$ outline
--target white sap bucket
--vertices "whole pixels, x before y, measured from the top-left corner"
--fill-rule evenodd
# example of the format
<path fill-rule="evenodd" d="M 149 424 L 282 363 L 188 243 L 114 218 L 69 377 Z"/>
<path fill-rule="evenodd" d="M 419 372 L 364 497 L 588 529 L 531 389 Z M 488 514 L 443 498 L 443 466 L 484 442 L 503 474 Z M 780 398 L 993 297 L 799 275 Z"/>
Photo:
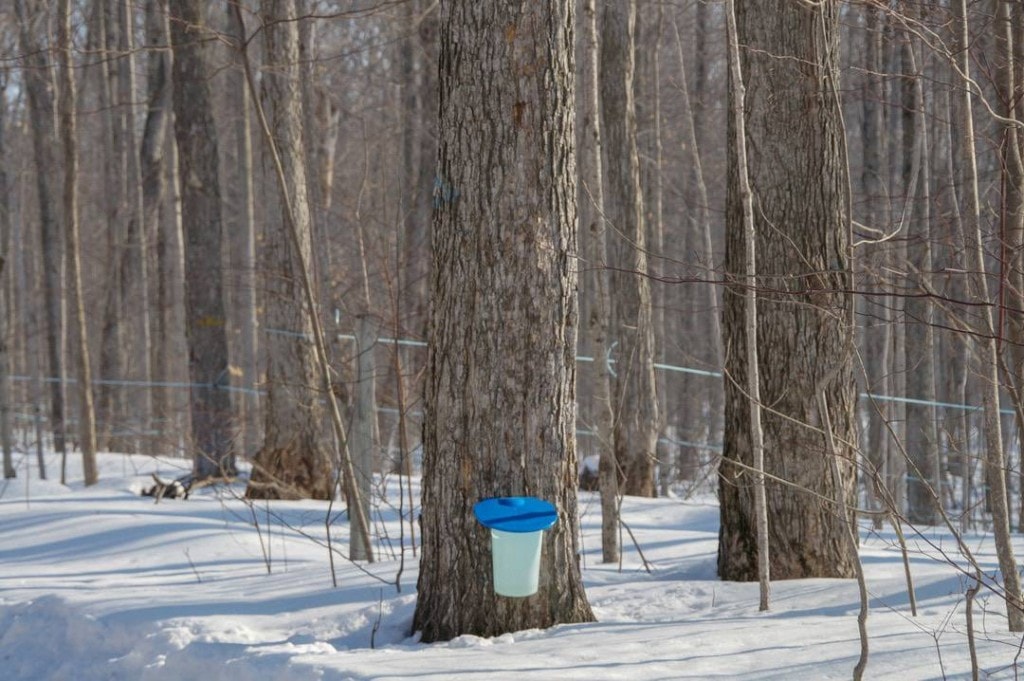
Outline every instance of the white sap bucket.
<path fill-rule="evenodd" d="M 474 505 L 474 512 L 479 522 L 491 531 L 492 573 L 495 593 L 508 597 L 527 597 L 537 592 L 544 530 L 550 528 L 557 519 L 557 512 L 554 506 L 548 502 L 531 497 L 504 497 L 484 500 Z"/>
<path fill-rule="evenodd" d="M 538 585 L 543 531 L 519 533 L 491 529 L 494 590 L 499 595 L 510 597 L 525 597 L 537 593 Z"/>

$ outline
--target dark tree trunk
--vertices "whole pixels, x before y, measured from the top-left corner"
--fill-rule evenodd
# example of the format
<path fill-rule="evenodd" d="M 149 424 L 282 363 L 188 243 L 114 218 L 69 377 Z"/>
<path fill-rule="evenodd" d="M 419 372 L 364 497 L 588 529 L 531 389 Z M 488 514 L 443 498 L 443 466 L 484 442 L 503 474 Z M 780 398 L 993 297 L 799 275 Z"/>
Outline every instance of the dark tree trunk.
<path fill-rule="evenodd" d="M 46 324 L 46 343 L 51 391 L 50 398 L 50 412 L 54 449 L 64 456 L 66 452 L 65 438 L 64 359 L 65 316 L 62 284 L 64 273 L 63 239 L 60 227 L 58 169 L 57 161 L 58 151 L 55 118 L 53 73 L 47 59 L 48 51 L 37 40 L 42 36 L 50 34 L 47 25 L 49 15 L 38 3 L 31 0 L 16 0 L 15 8 L 20 28 L 20 44 L 25 57 L 24 79 L 31 124 L 39 216 L 40 238 L 43 250 L 42 258 Z"/>
<path fill-rule="evenodd" d="M 152 325 L 150 355 L 151 373 L 155 382 L 166 382 L 170 380 L 168 374 L 170 343 L 164 321 L 170 311 L 163 308 L 160 293 L 163 289 L 161 273 L 165 266 L 159 259 L 164 253 L 161 225 L 162 210 L 167 192 L 165 149 L 171 105 L 170 56 L 165 50 L 150 49 L 147 59 L 147 111 L 139 150 L 142 193 L 143 233 L 156 244 L 157 264 L 153 279 L 157 294 L 152 297 L 158 304 L 150 319 Z M 146 4 L 146 45 L 151 48 L 166 44 L 168 37 L 167 19 L 160 0 L 148 0 Z M 170 398 L 167 388 L 153 386 L 152 391 L 152 414 L 157 424 L 166 425 L 170 416 Z M 158 452 L 166 452 L 165 440 L 153 442 L 152 447 Z"/>
<path fill-rule="evenodd" d="M 738 31 L 747 86 L 746 110 L 750 179 L 754 194 L 758 257 L 758 326 L 761 399 L 772 408 L 764 413 L 765 471 L 790 482 L 800 489 L 767 480 L 767 493 L 772 575 L 775 579 L 855 575 L 848 535 L 831 499 L 854 501 L 855 411 L 856 395 L 849 344 L 850 275 L 848 183 L 841 116 L 837 94 L 838 2 L 829 0 L 814 8 L 783 0 L 762 0 L 737 4 Z M 743 288 L 733 283 L 725 295 L 723 325 L 726 349 L 726 438 L 720 477 L 721 523 L 718 568 L 722 579 L 754 581 L 758 577 L 748 393 L 740 387 L 746 375 Z M 745 269 L 743 226 L 736 159 L 730 143 L 726 268 L 732 281 L 739 282 Z M 846 488 L 837 495 L 814 396 L 824 388 Z"/>
<path fill-rule="evenodd" d="M 929 189 L 930 178 L 925 105 L 921 68 L 915 42 L 908 34 L 904 45 L 903 120 L 904 187 L 908 206 L 904 213 L 908 238 L 903 244 L 901 255 L 910 273 L 907 289 L 919 293 L 929 290 L 930 275 L 933 270 L 929 224 L 930 220 Z M 934 524 L 939 522 L 939 508 L 934 495 L 941 494 L 938 476 L 938 435 L 935 406 L 908 401 L 905 408 L 905 442 L 908 459 L 907 491 L 908 519 L 916 524 Z M 915 400 L 934 402 L 936 395 L 934 363 L 934 333 L 931 302 L 926 298 L 911 296 L 905 302 L 905 329 L 903 351 L 906 370 L 906 396 Z"/>
<path fill-rule="evenodd" d="M 464 634 L 491 636 L 522 629 L 593 620 L 578 567 L 575 426 L 575 382 L 577 217 L 574 121 L 573 0 L 520 3 L 483 3 L 473 0 L 442 2 L 441 17 L 439 177 L 432 249 L 430 347 L 425 402 L 423 498 L 423 549 L 413 627 L 425 641 L 446 640 Z M 539 593 L 523 599 L 499 597 L 493 591 L 488 532 L 473 519 L 472 504 L 482 498 L 526 494 L 546 499 L 558 508 L 558 523 L 544 535 Z"/>
<path fill-rule="evenodd" d="M 70 0 L 60 0 L 58 4 L 57 37 L 60 66 L 58 117 L 64 150 L 64 171 L 63 202 L 65 225 L 66 252 L 69 269 L 68 284 L 70 301 L 73 312 L 72 339 L 77 356 L 76 374 L 79 412 L 77 434 L 82 453 L 82 465 L 84 484 L 88 486 L 98 483 L 98 473 L 96 457 L 96 437 L 91 366 L 82 289 L 82 271 L 79 251 L 78 180 L 77 87 L 72 52 L 72 26 Z"/>
<path fill-rule="evenodd" d="M 213 117 L 209 75 L 204 55 L 207 36 L 204 27 L 203 2 L 199 0 L 170 0 L 169 8 L 174 59 L 173 67 L 175 132 L 179 152 L 181 193 L 185 254 L 186 333 L 189 359 L 190 399 L 195 475 L 200 478 L 235 474 L 232 434 L 227 334 L 223 296 L 221 256 L 222 233 L 221 196 L 218 175 L 217 135 Z"/>

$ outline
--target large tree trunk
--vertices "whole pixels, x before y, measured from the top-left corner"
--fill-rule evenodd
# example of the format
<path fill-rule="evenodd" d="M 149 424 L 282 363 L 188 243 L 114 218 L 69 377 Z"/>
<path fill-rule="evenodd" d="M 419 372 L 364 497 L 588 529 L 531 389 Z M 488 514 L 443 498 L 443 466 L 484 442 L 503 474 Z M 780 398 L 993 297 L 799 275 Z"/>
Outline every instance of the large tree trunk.
<path fill-rule="evenodd" d="M 325 416 L 317 386 L 319 381 L 313 339 L 312 314 L 301 287 L 301 263 L 312 263 L 312 220 L 307 192 L 299 66 L 299 44 L 295 0 L 265 0 L 260 7 L 264 27 L 266 68 L 262 78 L 264 108 L 290 196 L 290 204 L 276 187 L 269 196 L 267 215 L 271 223 L 266 231 L 264 301 L 268 333 L 265 341 L 267 364 L 267 396 L 264 403 L 265 440 L 254 460 L 253 474 L 245 494 L 251 498 L 331 498 L 334 482 L 332 462 L 324 441 Z M 275 148 L 265 147 L 266 165 L 273 168 Z M 295 251 L 289 220 L 297 231 L 300 253 Z"/>
<path fill-rule="evenodd" d="M 751 459 L 754 477 L 754 523 L 756 528 L 760 600 L 759 611 L 767 611 L 770 605 L 770 552 L 764 467 L 764 433 L 762 425 L 758 349 L 757 284 L 757 237 L 747 151 L 745 108 L 746 89 L 741 65 L 734 0 L 727 0 L 726 7 L 727 39 L 728 45 L 730 116 L 738 190 L 743 222 L 745 303 L 743 328 L 746 342 L 746 376 L 745 387 L 748 393 L 749 435 L 752 453 Z M 819 406 L 826 431 L 829 427 L 827 413 Z"/>
<path fill-rule="evenodd" d="M 96 64 L 99 103 L 102 109 L 111 113 L 102 118 L 102 145 L 109 151 L 103 156 L 104 208 L 106 222 L 106 256 L 108 263 L 100 340 L 99 378 L 103 380 L 97 391 L 97 412 L 99 423 L 98 446 L 105 450 L 120 450 L 123 444 L 113 433 L 124 430 L 127 405 L 125 386 L 116 383 L 126 377 L 127 356 L 126 321 L 124 302 L 124 268 L 126 264 L 127 220 L 122 219 L 127 209 L 126 123 L 122 117 L 121 93 L 118 87 L 120 60 L 116 58 L 118 29 L 116 0 L 105 0 L 94 4 L 89 33 L 89 49 L 102 51 L 109 57 Z"/>
<path fill-rule="evenodd" d="M 221 197 L 218 173 L 217 137 L 211 107 L 210 78 L 204 57 L 205 33 L 202 0 L 170 0 L 169 5 L 174 61 L 173 65 L 175 132 L 180 158 L 180 177 L 185 250 L 186 333 L 188 343 L 191 416 L 195 475 L 199 478 L 234 475 L 235 467 L 232 434 L 227 334 L 223 295 L 221 256 L 222 232 Z"/>
<path fill-rule="evenodd" d="M 157 245 L 157 268 L 154 273 L 156 310 L 149 319 L 151 325 L 150 372 L 154 382 L 166 382 L 171 379 L 168 375 L 170 340 L 167 336 L 168 327 L 163 322 L 169 311 L 162 308 L 160 291 L 164 290 L 160 273 L 164 267 L 159 256 L 164 253 L 161 220 L 167 190 L 165 149 L 171 106 L 170 58 L 168 51 L 155 48 L 168 42 L 167 17 L 160 0 L 146 0 L 146 45 L 150 48 L 147 59 L 147 111 L 139 149 L 142 190 L 142 232 Z M 168 388 L 153 386 L 149 390 L 152 396 L 151 413 L 156 422 L 166 434 L 173 431 L 167 428 L 170 408 Z M 159 453 L 167 452 L 165 437 L 151 442 L 150 452 Z"/>
<path fill-rule="evenodd" d="M 54 449 L 65 458 L 65 377 L 64 354 L 65 320 L 63 292 L 64 256 L 59 219 L 59 192 L 57 156 L 58 152 L 55 119 L 53 73 L 47 59 L 48 51 L 36 40 L 49 33 L 47 26 L 49 15 L 35 0 L 16 0 L 15 6 L 20 32 L 20 45 L 25 56 L 24 80 L 31 123 L 41 242 L 46 323 L 46 343 L 50 382 L 50 414 Z"/>
<path fill-rule="evenodd" d="M 133 379 L 148 384 L 152 378 L 150 350 L 151 341 L 149 292 L 150 276 L 148 240 L 144 219 L 143 182 L 135 113 L 136 87 L 135 0 L 116 0 L 118 24 L 118 84 L 121 113 L 120 120 L 124 133 L 125 206 L 126 238 L 121 286 L 129 340 L 126 347 L 131 373 L 117 378 Z M 117 451 L 139 451 L 140 437 L 146 437 L 152 427 L 152 392 L 147 385 L 140 389 L 119 388 L 128 394 L 126 416 L 131 420 L 118 429 L 125 434 L 118 439 L 122 444 Z"/>
<path fill-rule="evenodd" d="M 464 634 L 491 636 L 515 630 L 593 620 L 578 566 L 575 427 L 575 382 L 577 215 L 575 173 L 573 31 L 573 0 L 520 3 L 481 3 L 476 0 L 443 2 L 441 14 L 439 195 L 434 223 L 431 326 L 424 431 L 423 544 L 414 627 L 425 641 L 445 640 Z M 493 590 L 488 532 L 474 521 L 471 505 L 482 498 L 525 494 L 546 499 L 558 508 L 558 522 L 544 537 L 539 592 L 523 600 L 496 596 Z"/>
<path fill-rule="evenodd" d="M 813 7 L 782 0 L 765 0 L 737 5 L 738 42 L 744 49 L 742 64 L 747 82 L 746 105 L 750 182 L 754 193 L 759 270 L 758 323 L 761 400 L 772 408 L 764 414 L 765 471 L 799 488 L 768 480 L 766 488 L 773 578 L 854 576 L 847 532 L 835 506 L 822 499 L 854 500 L 855 412 L 856 393 L 847 339 L 850 291 L 848 179 L 838 96 L 838 2 L 830 0 Z M 725 295 L 723 325 L 726 349 L 726 433 L 720 477 L 721 523 L 718 568 L 723 579 L 752 581 L 758 577 L 749 408 L 749 396 L 740 383 L 746 375 L 745 305 L 741 277 L 746 268 L 737 160 L 733 151 L 729 163 L 726 268 L 733 283 Z M 819 388 L 825 391 L 846 489 L 836 490 L 814 397 Z"/>
<path fill-rule="evenodd" d="M 604 4 L 601 57 L 601 98 L 607 182 L 605 214 L 618 237 L 610 246 L 612 267 L 613 337 L 617 339 L 616 359 L 615 428 L 614 444 L 626 495 L 655 496 L 654 476 L 658 430 L 658 410 L 654 372 L 654 340 L 650 286 L 647 277 L 647 254 L 637 141 L 634 87 L 634 64 L 635 0 L 624 0 Z"/>
<path fill-rule="evenodd" d="M 234 304 L 239 341 L 238 356 L 235 362 L 241 370 L 241 381 L 244 391 L 236 395 L 241 427 L 240 438 L 242 451 L 253 453 L 260 446 L 262 429 L 259 424 L 260 396 L 256 386 L 259 382 L 257 293 L 256 234 L 254 178 L 254 159 L 251 129 L 251 111 L 242 63 L 236 61 L 236 68 L 229 77 L 231 91 L 238 108 L 234 129 L 236 152 L 237 203 L 240 209 L 234 219 L 231 254 L 236 287 Z M 247 38 L 241 13 L 234 12 L 234 0 L 225 3 L 230 35 L 240 44 Z M 242 58 L 241 52 L 236 49 L 233 53 L 237 61 Z"/>
<path fill-rule="evenodd" d="M 70 0 L 62 0 L 58 3 L 57 40 L 61 66 L 60 94 L 58 110 L 64 153 L 64 175 L 63 198 L 66 243 L 69 273 L 70 300 L 74 314 L 73 339 L 78 361 L 77 381 L 79 402 L 79 420 L 77 433 L 82 453 L 84 485 L 89 486 L 98 482 L 96 455 L 96 434 L 91 367 L 82 290 L 81 260 L 79 254 L 78 177 L 76 82 L 72 57 Z"/>

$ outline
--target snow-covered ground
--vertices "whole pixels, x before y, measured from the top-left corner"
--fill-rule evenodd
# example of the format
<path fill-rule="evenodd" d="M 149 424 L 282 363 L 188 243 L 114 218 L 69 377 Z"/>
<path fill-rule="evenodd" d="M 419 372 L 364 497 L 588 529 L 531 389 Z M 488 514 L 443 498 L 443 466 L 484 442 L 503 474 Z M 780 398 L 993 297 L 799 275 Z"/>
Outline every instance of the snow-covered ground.
<path fill-rule="evenodd" d="M 322 679 L 506 680 L 551 679 L 746 679 L 813 680 L 850 678 L 859 653 L 857 586 L 853 580 L 802 580 L 774 583 L 772 611 L 759 614 L 757 584 L 722 583 L 715 578 L 717 511 L 714 500 L 626 499 L 623 512 L 653 570 L 645 573 L 635 548 L 627 550 L 621 568 L 599 564 L 599 509 L 594 495 L 581 494 L 586 592 L 600 622 L 507 634 L 490 640 L 465 636 L 445 644 L 422 645 L 409 635 L 418 566 L 407 540 L 402 564 L 396 481 L 392 481 L 377 518 L 382 561 L 366 567 L 335 558 L 336 588 L 325 543 L 326 503 L 276 502 L 249 507 L 239 498 L 243 487 L 199 490 L 189 501 L 164 500 L 158 504 L 137 495 L 155 470 L 166 478 L 180 474 L 182 462 L 103 454 L 101 484 L 85 490 L 75 459 L 69 469 L 70 487 L 21 477 L 0 483 L 0 678 L 6 681 L 196 679 L 252 681 Z M 954 566 L 934 557 L 939 547 L 957 561 L 953 538 L 938 530 L 909 540 L 920 549 L 911 561 L 920 615 L 911 618 L 902 564 L 891 534 L 863 530 L 861 551 L 871 596 L 871 653 L 865 679 L 970 678 L 964 607 L 965 580 Z M 1024 667 L 1020 637 L 1005 634 L 1004 608 L 997 598 L 984 591 L 975 605 L 981 678 L 1013 679 Z M 994 548 L 988 536 L 967 538 L 988 571 L 995 572 Z M 344 556 L 347 529 L 340 519 L 331 535 Z"/>

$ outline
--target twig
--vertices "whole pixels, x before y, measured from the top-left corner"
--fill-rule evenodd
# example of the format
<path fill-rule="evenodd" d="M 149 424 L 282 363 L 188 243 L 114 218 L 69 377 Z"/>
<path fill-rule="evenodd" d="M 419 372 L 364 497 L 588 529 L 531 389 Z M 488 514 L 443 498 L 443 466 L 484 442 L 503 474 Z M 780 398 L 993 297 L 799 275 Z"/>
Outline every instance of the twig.
<path fill-rule="evenodd" d="M 187 547 L 184 551 L 189 564 L 196 578 L 198 583 L 202 583 L 201 577 L 195 565 L 190 556 L 188 548 Z"/>

